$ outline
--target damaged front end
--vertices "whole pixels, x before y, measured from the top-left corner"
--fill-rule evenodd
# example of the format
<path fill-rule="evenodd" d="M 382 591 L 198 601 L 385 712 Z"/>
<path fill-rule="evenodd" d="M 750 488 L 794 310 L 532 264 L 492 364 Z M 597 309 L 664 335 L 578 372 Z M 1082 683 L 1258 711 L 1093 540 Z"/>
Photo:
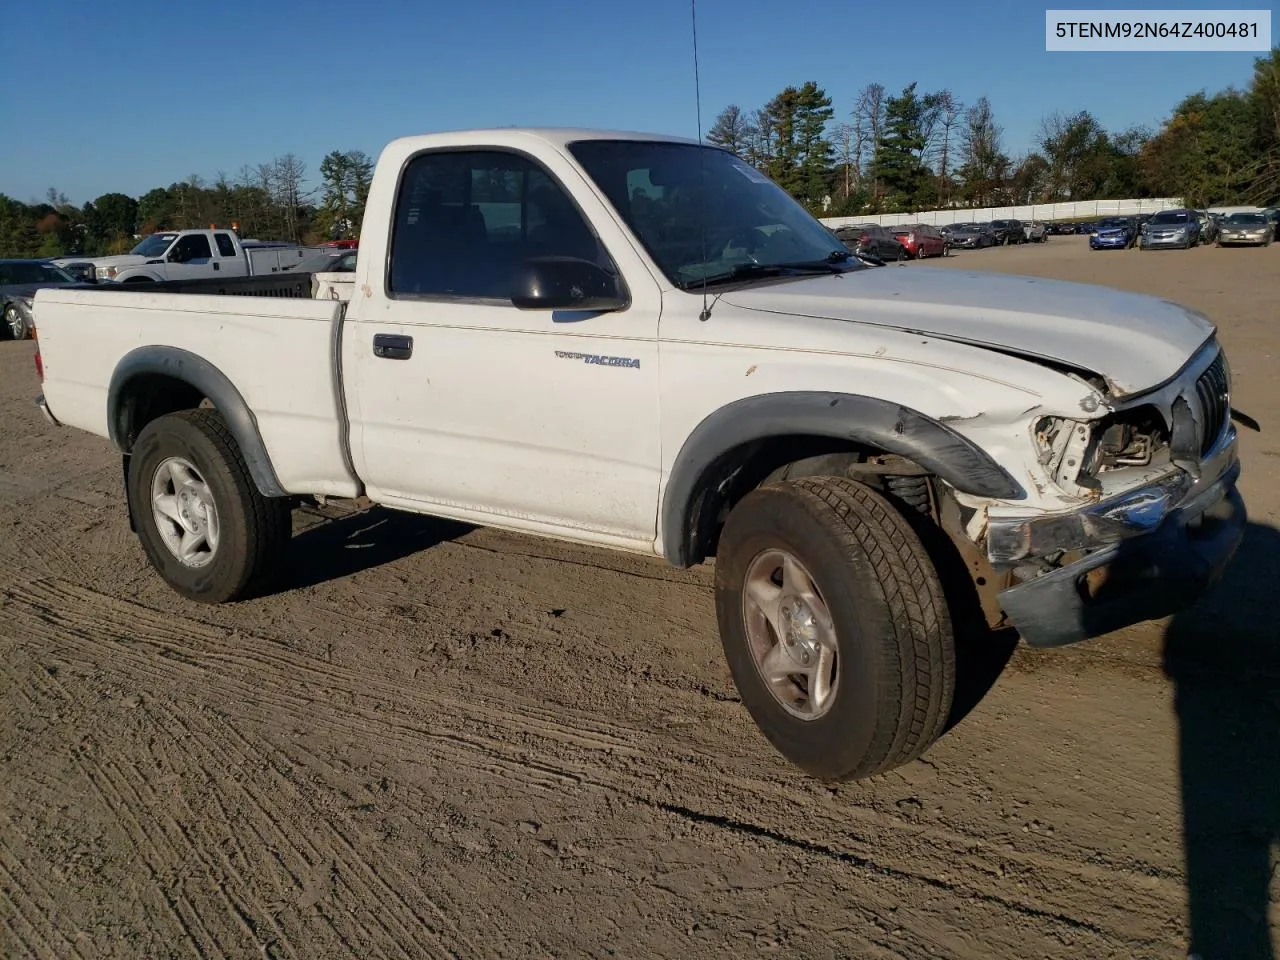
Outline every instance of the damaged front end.
<path fill-rule="evenodd" d="M 1008 622 L 1033 646 L 1054 646 L 1086 639 L 1130 624 L 1167 615 L 1194 598 L 1219 575 L 1240 544 L 1247 516 L 1235 484 L 1240 471 L 1236 432 L 1231 423 L 1229 367 L 1216 341 L 1209 343 L 1170 383 L 1118 403 L 1101 418 L 1087 421 L 1042 417 L 1031 426 L 1039 464 L 1056 487 L 1079 503 L 1071 510 L 1026 514 L 1008 506 L 990 510 L 978 538 L 993 569 L 1009 575 L 996 599 Z"/>

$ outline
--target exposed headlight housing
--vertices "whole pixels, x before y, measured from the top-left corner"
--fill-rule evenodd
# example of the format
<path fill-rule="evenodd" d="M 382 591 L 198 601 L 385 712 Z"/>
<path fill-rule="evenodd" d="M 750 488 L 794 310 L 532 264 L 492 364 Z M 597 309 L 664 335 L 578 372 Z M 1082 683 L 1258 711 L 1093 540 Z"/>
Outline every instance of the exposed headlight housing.
<path fill-rule="evenodd" d="M 96 275 L 99 279 L 105 279 L 110 280 L 115 278 L 119 274 L 121 267 L 113 266 L 98 266 L 95 271 Z"/>

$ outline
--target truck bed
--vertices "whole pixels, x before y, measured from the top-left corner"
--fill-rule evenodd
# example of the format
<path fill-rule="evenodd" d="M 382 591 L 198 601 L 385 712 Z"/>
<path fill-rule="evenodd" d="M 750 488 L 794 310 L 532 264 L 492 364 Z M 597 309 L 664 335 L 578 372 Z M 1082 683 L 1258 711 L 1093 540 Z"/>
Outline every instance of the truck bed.
<path fill-rule="evenodd" d="M 107 285 L 41 290 L 35 299 L 34 312 L 45 377 L 42 389 L 50 410 L 60 422 L 108 437 L 108 388 L 120 359 L 135 350 L 152 346 L 181 348 L 212 364 L 230 380 L 252 412 L 281 485 L 288 493 L 352 496 L 358 488 L 345 463 L 346 438 L 340 408 L 335 351 L 343 313 L 341 302 L 311 299 L 309 274 L 154 283 L 144 287 Z"/>

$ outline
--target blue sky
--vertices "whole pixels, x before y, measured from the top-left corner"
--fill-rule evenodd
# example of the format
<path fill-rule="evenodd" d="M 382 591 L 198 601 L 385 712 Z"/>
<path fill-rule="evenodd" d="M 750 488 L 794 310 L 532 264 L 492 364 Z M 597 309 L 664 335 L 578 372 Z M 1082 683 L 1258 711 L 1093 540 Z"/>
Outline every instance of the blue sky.
<path fill-rule="evenodd" d="M 0 100 L 0 191 L 25 202 L 54 185 L 78 203 L 114 189 L 135 195 L 197 173 L 207 178 L 292 151 L 305 159 L 313 177 L 320 158 L 331 149 L 362 149 L 375 156 L 387 140 L 404 134 L 470 127 L 544 124 L 650 130 L 691 136 L 696 134 L 688 0 L 657 0 L 637 5 L 579 0 L 456 2 L 246 2 L 147 4 L 126 1 L 105 8 L 77 3 L 10 3 L 4 14 L 6 90 Z M 966 103 L 987 94 L 1012 155 L 1027 150 L 1043 114 L 1089 109 L 1112 130 L 1143 122 L 1154 127 L 1186 92 L 1247 84 L 1255 53 L 1046 53 L 1043 5 L 1012 0 L 967 4 L 929 0 L 881 6 L 810 0 L 697 0 L 704 125 L 728 102 L 755 109 L 786 85 L 815 79 L 832 96 L 838 117 L 846 116 L 860 87 L 877 80 L 894 92 L 915 79 L 923 91 L 949 87 Z M 1198 9 L 1262 6 L 1201 0 Z M 1112 6 L 1097 0 L 1054 8 Z"/>

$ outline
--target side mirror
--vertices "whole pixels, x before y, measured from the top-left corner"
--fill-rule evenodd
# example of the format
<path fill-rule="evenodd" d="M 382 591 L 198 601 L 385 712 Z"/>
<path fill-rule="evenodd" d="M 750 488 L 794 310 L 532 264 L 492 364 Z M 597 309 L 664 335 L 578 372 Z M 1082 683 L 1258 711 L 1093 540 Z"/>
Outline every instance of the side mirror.
<path fill-rule="evenodd" d="M 619 278 L 590 261 L 572 257 L 549 256 L 527 259 L 517 270 L 512 287 L 512 304 L 521 310 L 614 311 L 625 308 L 628 302 L 622 291 Z"/>

